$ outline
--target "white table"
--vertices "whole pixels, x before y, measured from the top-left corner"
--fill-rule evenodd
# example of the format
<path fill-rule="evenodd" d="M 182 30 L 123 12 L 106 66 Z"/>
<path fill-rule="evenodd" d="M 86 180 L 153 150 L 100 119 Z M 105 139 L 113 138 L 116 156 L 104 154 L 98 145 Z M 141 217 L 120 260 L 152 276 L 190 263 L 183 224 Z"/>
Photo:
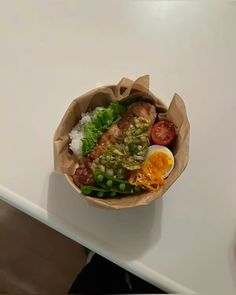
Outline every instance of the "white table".
<path fill-rule="evenodd" d="M 236 164 L 235 152 L 236 148 L 235 124 L 236 104 L 235 92 L 236 88 L 236 2 L 222 2 L 218 4 L 208 4 L 201 2 L 106 1 L 16 1 L 0 0 L 0 137 L 1 142 L 0 163 L 0 195 L 2 199 L 69 237 L 90 248 L 150 282 L 170 292 L 236 293 L 236 188 L 235 184 Z M 111 211 L 90 206 L 69 187 L 63 176 L 56 175 L 53 171 L 52 138 L 55 130 L 70 101 L 88 90 L 100 85 L 113 84 L 124 76 L 134 79 L 145 73 L 151 74 L 151 90 L 169 104 L 174 92 L 179 93 L 186 102 L 191 128 L 190 161 L 186 171 L 163 198 L 146 207 L 117 211 Z"/>

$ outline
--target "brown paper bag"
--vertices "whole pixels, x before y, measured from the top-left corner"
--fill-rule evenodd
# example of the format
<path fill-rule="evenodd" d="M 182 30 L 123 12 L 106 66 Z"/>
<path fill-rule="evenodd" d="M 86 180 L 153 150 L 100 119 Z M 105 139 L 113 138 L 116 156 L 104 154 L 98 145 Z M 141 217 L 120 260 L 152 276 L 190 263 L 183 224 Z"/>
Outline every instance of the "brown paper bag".
<path fill-rule="evenodd" d="M 119 209 L 122 208 L 134 207 L 148 204 L 155 199 L 160 198 L 183 172 L 188 162 L 189 154 L 189 143 L 190 127 L 184 103 L 180 96 L 175 93 L 168 110 L 161 100 L 149 91 L 149 76 L 147 75 L 134 81 L 124 78 L 116 85 L 108 86 L 97 88 L 77 98 L 71 103 L 57 129 L 54 138 L 54 158 L 55 170 L 64 174 L 69 183 L 76 191 L 82 195 L 79 188 L 74 184 L 71 175 L 73 175 L 78 165 L 76 157 L 69 151 L 69 134 L 71 130 L 80 120 L 81 114 L 94 109 L 99 106 L 107 106 L 112 101 L 117 101 L 128 99 L 134 99 L 141 96 L 144 100 L 150 101 L 155 103 L 157 108 L 158 113 L 164 113 L 164 116 L 175 124 L 177 128 L 177 139 L 172 150 L 175 158 L 175 166 L 168 178 L 164 180 L 164 185 L 156 192 L 148 192 L 137 195 L 127 196 L 116 198 L 102 199 L 85 196 L 90 203 L 103 207 Z"/>

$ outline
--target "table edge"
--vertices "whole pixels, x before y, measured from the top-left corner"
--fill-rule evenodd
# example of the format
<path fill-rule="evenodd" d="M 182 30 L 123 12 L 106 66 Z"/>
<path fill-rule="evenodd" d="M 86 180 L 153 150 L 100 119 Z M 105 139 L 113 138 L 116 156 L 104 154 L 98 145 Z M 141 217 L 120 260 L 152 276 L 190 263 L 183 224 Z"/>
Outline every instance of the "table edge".
<path fill-rule="evenodd" d="M 44 209 L 16 193 L 1 185 L 0 186 L 0 200 L 1 200 L 18 209 L 28 215 L 34 218 L 57 231 L 67 237 L 88 248 L 134 274 L 138 276 L 157 287 L 166 291 L 166 292 L 188 294 L 196 294 L 196 292 L 165 276 L 149 268 L 145 265 L 136 260 L 127 263 L 122 261 L 122 259 L 114 255 L 108 251 L 104 251 L 102 248 L 100 249 L 95 248 L 94 245 L 97 241 L 92 241 L 91 237 L 87 239 L 83 238 L 81 234 L 79 235 L 72 230 L 67 222 L 67 224 L 55 215 L 49 213 Z"/>

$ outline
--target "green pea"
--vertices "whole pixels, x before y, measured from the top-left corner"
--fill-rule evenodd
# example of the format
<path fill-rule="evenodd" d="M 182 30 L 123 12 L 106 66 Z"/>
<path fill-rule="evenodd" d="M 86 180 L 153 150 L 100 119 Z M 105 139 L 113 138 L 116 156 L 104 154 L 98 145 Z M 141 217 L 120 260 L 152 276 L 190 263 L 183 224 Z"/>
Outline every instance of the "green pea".
<path fill-rule="evenodd" d="M 98 174 L 96 178 L 98 182 L 102 182 L 104 178 L 105 177 L 101 174 Z"/>
<path fill-rule="evenodd" d="M 111 191 L 110 194 L 111 197 L 115 197 L 117 193 L 115 191 Z"/>
<path fill-rule="evenodd" d="M 97 197 L 103 197 L 104 196 L 104 192 L 99 191 L 97 194 Z"/>
<path fill-rule="evenodd" d="M 120 191 L 124 191 L 126 188 L 126 184 L 125 183 L 121 183 L 120 185 L 119 183 L 119 189 Z"/>
<path fill-rule="evenodd" d="M 107 180 L 106 185 L 106 186 L 111 187 L 113 184 L 113 182 L 111 179 Z"/>

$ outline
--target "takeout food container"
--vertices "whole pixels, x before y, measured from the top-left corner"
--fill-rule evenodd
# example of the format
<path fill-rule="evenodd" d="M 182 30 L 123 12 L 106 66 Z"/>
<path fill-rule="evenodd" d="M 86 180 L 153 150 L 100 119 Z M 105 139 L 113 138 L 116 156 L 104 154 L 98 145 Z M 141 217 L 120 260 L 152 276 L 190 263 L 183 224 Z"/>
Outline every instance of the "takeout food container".
<path fill-rule="evenodd" d="M 105 86 L 94 89 L 80 96 L 72 101 L 62 119 L 55 133 L 54 140 L 54 162 L 55 170 L 64 174 L 68 182 L 78 193 L 87 199 L 91 203 L 103 207 L 119 209 L 122 208 L 134 207 L 148 204 L 154 200 L 161 197 L 182 173 L 187 165 L 189 156 L 189 145 L 190 127 L 184 102 L 178 94 L 175 94 L 168 108 L 165 105 L 159 98 L 149 91 L 149 76 L 147 75 L 139 78 L 135 81 L 123 77 L 120 82 L 116 85 Z M 131 100 L 140 97 L 155 104 L 158 112 L 174 123 L 177 128 L 177 137 L 172 149 L 175 159 L 175 165 L 173 170 L 159 190 L 155 192 L 147 192 L 137 195 L 126 196 L 104 199 L 96 198 L 83 195 L 78 187 L 74 183 L 72 177 L 76 169 L 77 159 L 69 149 L 69 134 L 73 127 L 78 123 L 81 118 L 81 114 L 92 110 L 99 106 L 107 106 L 112 101 L 119 101 L 127 99 Z"/>

